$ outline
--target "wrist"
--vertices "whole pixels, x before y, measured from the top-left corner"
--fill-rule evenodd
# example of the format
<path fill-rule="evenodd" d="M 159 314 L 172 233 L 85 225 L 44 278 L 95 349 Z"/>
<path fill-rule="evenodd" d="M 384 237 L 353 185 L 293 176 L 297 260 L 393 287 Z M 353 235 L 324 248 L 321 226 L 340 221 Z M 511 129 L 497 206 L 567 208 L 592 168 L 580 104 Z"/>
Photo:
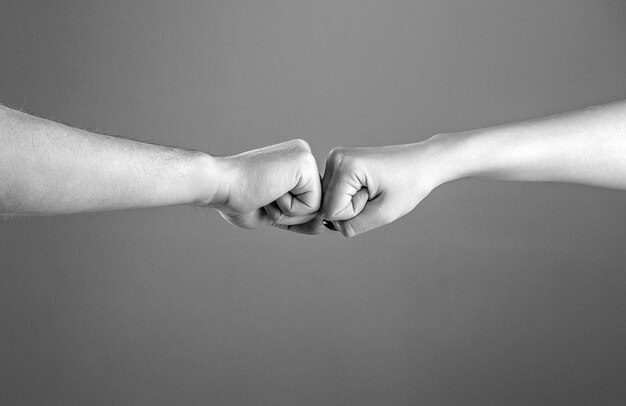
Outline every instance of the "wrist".
<path fill-rule="evenodd" d="M 193 174 L 190 186 L 192 200 L 188 203 L 193 206 L 206 206 L 215 208 L 219 208 L 227 201 L 228 195 L 228 182 L 226 182 L 226 171 L 225 158 L 212 156 L 204 153 L 197 153 L 192 159 L 192 167 Z"/>
<path fill-rule="evenodd" d="M 425 141 L 432 150 L 431 155 L 435 157 L 436 163 L 438 185 L 464 178 L 475 176 L 485 172 L 489 162 L 488 155 L 481 136 L 477 132 L 469 131 L 468 132 L 448 133 L 438 134 Z"/>

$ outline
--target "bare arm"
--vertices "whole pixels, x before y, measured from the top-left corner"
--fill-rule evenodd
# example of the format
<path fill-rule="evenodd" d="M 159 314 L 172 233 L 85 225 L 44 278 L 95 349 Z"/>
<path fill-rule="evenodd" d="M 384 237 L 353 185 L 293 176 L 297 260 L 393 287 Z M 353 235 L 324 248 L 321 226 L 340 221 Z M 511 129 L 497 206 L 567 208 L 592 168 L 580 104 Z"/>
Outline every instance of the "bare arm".
<path fill-rule="evenodd" d="M 47 215 L 151 207 L 184 204 L 217 208 L 230 223 L 247 228 L 272 225 L 307 233 L 311 232 L 307 225 L 299 226 L 314 218 L 321 202 L 321 187 L 317 165 L 307 143 L 301 140 L 294 140 L 228 157 L 213 157 L 204 153 L 147 144 L 85 131 L 29 115 L 0 106 L 0 215 Z"/>
<path fill-rule="evenodd" d="M 371 148 L 339 148 L 332 151 L 327 162 L 323 183 L 325 189 L 322 214 L 347 236 L 353 236 L 391 222 L 409 212 L 437 186 L 460 178 L 473 177 L 517 181 L 538 181 L 567 182 L 626 190 L 626 100 L 604 105 L 538 119 L 452 134 L 439 134 L 421 143 Z"/>
<path fill-rule="evenodd" d="M 460 133 L 438 136 L 440 143 L 447 151 L 448 180 L 471 176 L 503 180 L 526 181 L 550 181 L 574 183 L 619 189 L 626 189 L 626 100 L 538 119 Z"/>
<path fill-rule="evenodd" d="M 211 157 L 204 154 L 148 144 L 92 133 L 29 115 L 0 106 L 0 214 L 59 214 L 199 203 L 203 201 L 210 202 L 216 192 L 217 179 L 205 179 L 212 172 L 204 168 L 211 165 Z"/>

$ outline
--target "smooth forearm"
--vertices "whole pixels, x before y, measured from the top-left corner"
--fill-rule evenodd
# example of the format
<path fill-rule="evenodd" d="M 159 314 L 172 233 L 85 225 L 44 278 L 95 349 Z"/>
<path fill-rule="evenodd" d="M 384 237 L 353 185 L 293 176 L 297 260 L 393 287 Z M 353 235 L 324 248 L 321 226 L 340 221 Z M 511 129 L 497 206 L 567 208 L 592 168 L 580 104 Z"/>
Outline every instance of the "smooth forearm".
<path fill-rule="evenodd" d="M 88 132 L 5 108 L 0 106 L 0 214 L 54 214 L 150 207 L 169 205 L 210 203 L 217 187 L 216 176 L 211 176 L 212 158 L 201 153 L 147 144 Z"/>
<path fill-rule="evenodd" d="M 435 150 L 440 152 L 443 182 L 466 177 L 521 181 L 543 181 L 566 182 L 621 189 L 626 189 L 626 100 L 609 104 L 543 118 L 453 134 L 445 134 L 434 137 L 431 142 L 436 145 Z"/>

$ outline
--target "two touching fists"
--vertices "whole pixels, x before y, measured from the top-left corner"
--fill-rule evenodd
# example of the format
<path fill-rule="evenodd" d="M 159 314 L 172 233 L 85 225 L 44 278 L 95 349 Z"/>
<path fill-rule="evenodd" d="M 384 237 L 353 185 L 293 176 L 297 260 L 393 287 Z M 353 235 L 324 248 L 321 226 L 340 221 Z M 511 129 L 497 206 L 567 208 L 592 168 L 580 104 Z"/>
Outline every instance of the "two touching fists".
<path fill-rule="evenodd" d="M 268 225 L 306 234 L 320 234 L 324 229 L 325 222 L 349 238 L 391 222 L 408 213 L 440 183 L 438 179 L 439 171 L 434 170 L 427 141 L 415 144 L 367 148 L 334 148 L 327 159 L 324 175 L 320 176 L 316 161 L 308 144 L 302 140 L 293 140 L 218 160 L 221 178 L 216 198 L 213 205 L 229 223 L 244 228 L 256 228 Z"/>

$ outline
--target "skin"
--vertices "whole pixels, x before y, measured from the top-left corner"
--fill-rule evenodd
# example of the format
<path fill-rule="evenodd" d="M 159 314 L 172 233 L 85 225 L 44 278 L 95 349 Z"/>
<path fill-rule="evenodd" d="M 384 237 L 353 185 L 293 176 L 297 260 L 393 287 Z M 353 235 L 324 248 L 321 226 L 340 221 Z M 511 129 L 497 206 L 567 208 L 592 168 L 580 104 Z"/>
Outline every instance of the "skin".
<path fill-rule="evenodd" d="M 308 144 L 304 141 L 299 139 L 224 158 L 216 158 L 216 172 L 225 182 L 226 188 L 218 191 L 209 205 L 216 208 L 221 215 L 231 224 L 244 228 L 252 229 L 268 225 L 306 234 L 316 234 L 322 231 L 319 223 L 310 221 L 316 218 L 321 202 L 322 193 L 319 172 L 315 159 Z"/>
<path fill-rule="evenodd" d="M 452 134 L 439 134 L 425 141 L 413 144 L 366 148 L 335 148 L 329 155 L 323 180 L 324 197 L 321 212 L 322 217 L 333 222 L 335 228 L 347 237 L 352 237 L 392 222 L 410 212 L 436 187 L 455 180 L 470 177 L 511 181 L 564 182 L 626 190 L 626 100 L 538 119 Z"/>
<path fill-rule="evenodd" d="M 370 148 L 335 148 L 330 152 L 321 184 L 314 158 L 306 141 L 294 140 L 228 157 L 213 157 L 204 153 L 152 145 L 88 132 L 38 118 L 0 106 L 0 213 L 7 215 L 48 215 L 137 208 L 182 204 L 216 208 L 228 222 L 243 228 L 255 228 L 268 225 L 308 234 L 322 233 L 324 218 L 345 236 L 352 237 L 392 222 L 410 212 L 435 188 L 453 180 L 470 177 L 516 181 L 565 182 L 626 190 L 626 100 L 544 118 L 458 133 L 440 134 L 420 143 Z"/>
<path fill-rule="evenodd" d="M 302 140 L 294 140 L 229 157 L 214 157 L 204 153 L 154 145 L 93 133 L 29 115 L 0 106 L 0 215 L 50 215 L 143 208 L 172 205 L 187 205 L 216 208 L 227 221 L 239 227 L 254 228 L 269 225 L 304 233 L 319 233 L 313 227 L 323 228 L 319 224 L 300 225 L 315 217 L 321 202 L 321 187 L 318 167 L 307 143 Z"/>

